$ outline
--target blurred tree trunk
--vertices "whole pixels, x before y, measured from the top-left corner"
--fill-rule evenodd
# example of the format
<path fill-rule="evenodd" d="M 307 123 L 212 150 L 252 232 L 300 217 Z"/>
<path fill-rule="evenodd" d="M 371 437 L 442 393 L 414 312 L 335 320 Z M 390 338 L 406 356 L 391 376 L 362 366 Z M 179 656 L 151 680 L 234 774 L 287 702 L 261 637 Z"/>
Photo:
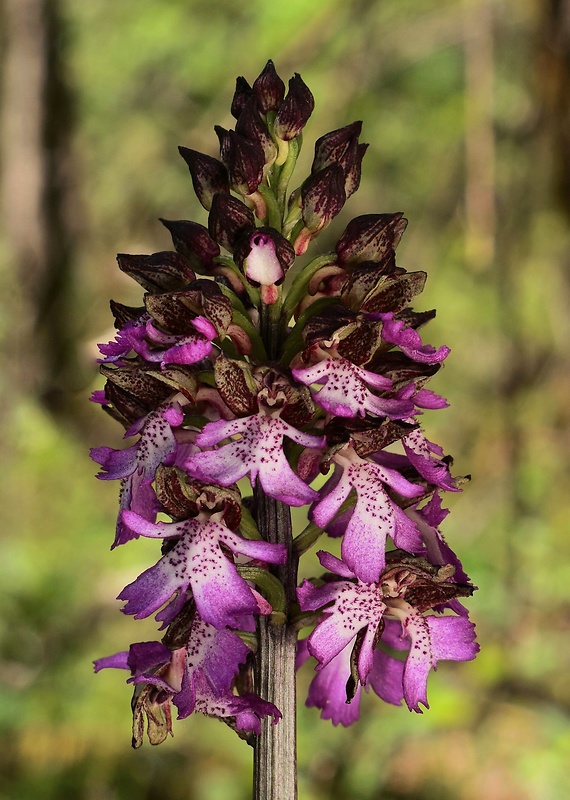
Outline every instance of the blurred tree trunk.
<path fill-rule="evenodd" d="M 541 33 L 541 56 L 538 67 L 539 95 L 542 99 L 544 112 L 547 116 L 553 148 L 554 162 L 553 166 L 555 187 L 558 201 L 565 214 L 570 218 L 570 4 L 569 0 L 545 0 L 543 29 Z"/>
<path fill-rule="evenodd" d="M 62 23 L 58 0 L 4 0 L 2 11 L 3 33 L 1 162 L 0 190 L 4 233 L 8 249 L 8 272 L 16 301 L 8 311 L 11 328 L 8 370 L 11 388 L 35 395 L 51 413 L 64 418 L 69 412 L 70 390 L 77 377 L 73 329 L 72 297 L 73 227 L 70 141 L 73 119 L 71 94 L 64 80 Z"/>

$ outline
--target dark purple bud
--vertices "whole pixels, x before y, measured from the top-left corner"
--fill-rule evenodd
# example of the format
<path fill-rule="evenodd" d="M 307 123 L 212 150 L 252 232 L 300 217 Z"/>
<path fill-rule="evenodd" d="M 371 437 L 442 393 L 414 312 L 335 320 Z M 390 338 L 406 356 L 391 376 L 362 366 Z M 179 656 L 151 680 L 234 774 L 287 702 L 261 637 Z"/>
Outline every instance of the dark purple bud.
<path fill-rule="evenodd" d="M 358 366 L 362 366 L 366 364 L 371 360 L 381 343 L 381 326 L 376 322 L 358 318 L 355 322 L 345 328 L 342 333 L 342 337 L 338 347 L 338 353 L 343 357 L 351 361 Z"/>
<path fill-rule="evenodd" d="M 366 261 L 382 261 L 391 250 L 395 250 L 407 225 L 407 221 L 401 211 L 394 214 L 376 214 L 364 215 L 357 217 L 350 222 L 336 245 L 336 250 L 339 260 L 343 264 L 354 264 Z"/>
<path fill-rule="evenodd" d="M 297 72 L 289 81 L 288 92 L 277 114 L 274 125 L 274 132 L 276 136 L 285 141 L 289 141 L 299 135 L 310 117 L 314 108 L 314 99 L 312 94 Z"/>
<path fill-rule="evenodd" d="M 215 282 L 204 279 L 195 281 L 186 291 L 156 295 L 145 295 L 145 303 L 146 309 L 156 323 L 165 331 L 178 335 L 184 335 L 196 332 L 194 321 L 197 317 L 204 317 L 211 322 L 219 336 L 223 336 L 231 322 L 232 314 L 231 301 L 225 297 Z"/>
<path fill-rule="evenodd" d="M 241 76 L 236 79 L 236 86 L 231 106 L 231 114 L 237 119 L 241 113 L 247 101 L 252 94 L 252 88 L 244 77 Z"/>
<path fill-rule="evenodd" d="M 144 312 L 144 308 L 140 307 L 133 307 L 111 300 L 110 302 L 110 306 L 114 319 L 115 327 L 118 329 L 122 328 L 127 322 L 137 321 Z"/>
<path fill-rule="evenodd" d="M 280 106 L 283 100 L 285 93 L 285 84 L 276 72 L 273 62 L 269 60 L 261 73 L 255 81 L 253 85 L 253 91 L 258 101 L 261 111 L 265 114 L 270 111 L 276 111 Z"/>
<path fill-rule="evenodd" d="M 226 358 L 223 354 L 216 360 L 214 371 L 216 386 L 222 398 L 234 414 L 238 416 L 247 416 L 257 412 L 257 396 L 258 388 L 252 373 L 252 367 L 245 362 Z"/>
<path fill-rule="evenodd" d="M 387 277 L 376 286 L 367 296 L 361 306 L 361 313 L 385 313 L 390 312 L 397 313 L 401 311 L 410 303 L 412 299 L 423 291 L 427 277 L 426 272 L 419 271 L 415 272 L 408 272 L 400 276 L 394 275 Z"/>
<path fill-rule="evenodd" d="M 135 421 L 145 416 L 156 407 L 155 405 L 145 402 L 138 397 L 130 393 L 121 387 L 112 383 L 108 380 L 105 386 L 105 395 L 107 404 L 104 408 L 111 416 L 122 424 L 127 428 Z M 163 397 L 167 396 L 172 393 L 168 391 Z"/>
<path fill-rule="evenodd" d="M 231 252 L 238 238 L 249 228 L 255 228 L 254 214 L 239 200 L 228 194 L 221 193 L 214 196 L 208 220 L 208 227 L 211 237 L 217 241 L 220 245 Z"/>
<path fill-rule="evenodd" d="M 441 364 L 433 364 L 429 365 L 414 361 L 401 352 L 397 351 L 384 352 L 379 350 L 366 368 L 380 374 L 382 374 L 391 379 L 396 389 L 413 381 L 420 385 L 427 380 L 435 375 L 441 368 Z"/>
<path fill-rule="evenodd" d="M 247 103 L 236 125 L 236 133 L 248 140 L 260 146 L 264 154 L 264 160 L 265 164 L 270 164 L 275 160 L 277 153 L 277 148 L 261 116 L 259 106 L 255 97 L 251 97 Z"/>
<path fill-rule="evenodd" d="M 130 416 L 120 405 L 121 401 L 127 403 L 127 397 L 132 404 L 136 400 L 142 410 L 138 417 L 143 416 L 163 402 L 172 392 L 172 388 L 164 383 L 161 379 L 157 379 L 155 371 L 141 368 L 138 364 L 118 368 L 101 365 L 101 372 L 107 379 L 105 390 L 105 396 L 126 416 Z"/>
<path fill-rule="evenodd" d="M 340 303 L 334 303 L 309 319 L 303 329 L 303 338 L 306 346 L 310 347 L 324 341 L 330 341 L 338 330 L 344 327 L 352 324 L 357 317 L 356 313 L 348 309 Z"/>
<path fill-rule="evenodd" d="M 355 143 L 350 147 L 349 158 L 349 165 L 346 171 L 345 184 L 345 188 L 347 199 L 359 188 L 361 177 L 361 167 L 363 158 L 369 145 L 365 143 L 359 144 Z"/>
<path fill-rule="evenodd" d="M 198 223 L 184 220 L 174 221 L 161 219 L 162 224 L 169 230 L 176 251 L 186 258 L 194 270 L 199 273 L 209 273 L 212 267 L 213 259 L 221 253 L 215 241 L 211 238 L 206 228 Z"/>
<path fill-rule="evenodd" d="M 396 267 L 395 253 L 392 249 L 380 262 L 369 261 L 357 262 L 351 266 L 356 268 L 351 273 L 342 291 L 343 301 L 350 309 L 359 310 L 366 297 L 379 286 L 383 284 L 385 276 L 405 274 L 405 270 Z"/>
<path fill-rule="evenodd" d="M 338 164 L 332 164 L 324 169 L 311 175 L 304 183 L 301 190 L 303 220 L 306 228 L 312 232 L 320 231 L 340 212 L 346 200 L 344 171 Z"/>
<path fill-rule="evenodd" d="M 179 468 L 160 465 L 156 471 L 155 482 L 155 490 L 157 498 L 164 509 L 175 521 L 186 519 L 197 514 L 196 502 L 188 497 L 188 477 Z"/>
<path fill-rule="evenodd" d="M 140 255 L 118 254 L 117 259 L 119 267 L 123 272 L 135 280 L 147 291 L 154 293 L 180 289 L 195 279 L 195 274 L 186 259 L 177 252 L 166 251 L 147 255 Z"/>
<path fill-rule="evenodd" d="M 349 125 L 325 134 L 316 141 L 315 146 L 315 153 L 313 163 L 311 168 L 311 172 L 316 172 L 334 163 L 338 163 L 345 169 L 346 157 L 352 143 L 357 142 L 362 126 L 362 121 L 355 121 Z"/>
<path fill-rule="evenodd" d="M 187 163 L 192 179 L 194 190 L 202 206 L 209 212 L 214 194 L 221 192 L 229 192 L 229 180 L 226 168 L 219 160 L 207 155 L 182 146 L 178 148 L 181 155 Z"/>
<path fill-rule="evenodd" d="M 221 158 L 228 171 L 231 188 L 243 195 L 249 195 L 256 191 L 263 178 L 263 170 L 265 163 L 264 152 L 259 141 L 250 141 L 233 131 L 227 131 L 219 126 L 214 126 L 220 141 L 220 148 Z"/>
<path fill-rule="evenodd" d="M 347 199 L 357 190 L 360 182 L 362 160 L 368 145 L 358 143 L 358 137 L 361 131 L 362 124 L 359 120 L 349 125 L 324 135 L 315 143 L 315 154 L 311 170 L 314 173 L 332 164 L 337 164 L 341 166 L 345 175 L 345 190 Z"/>

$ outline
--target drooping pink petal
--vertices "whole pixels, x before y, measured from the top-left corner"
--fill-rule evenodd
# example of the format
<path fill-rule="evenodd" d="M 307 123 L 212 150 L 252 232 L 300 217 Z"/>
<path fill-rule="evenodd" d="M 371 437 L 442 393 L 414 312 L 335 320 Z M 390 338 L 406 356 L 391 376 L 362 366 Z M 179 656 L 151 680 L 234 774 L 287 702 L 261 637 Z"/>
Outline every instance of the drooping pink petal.
<path fill-rule="evenodd" d="M 122 651 L 110 656 L 100 658 L 94 661 L 94 670 L 96 673 L 103 669 L 111 668 L 120 669 L 129 669 L 127 661 L 129 655 L 129 651 Z"/>
<path fill-rule="evenodd" d="M 235 717 L 237 730 L 250 731 L 259 735 L 261 731 L 261 720 L 267 716 L 272 717 L 272 724 L 276 724 L 282 716 L 279 710 L 272 704 L 252 694 L 237 696 L 228 691 L 222 692 L 217 694 L 213 692 L 204 675 L 199 671 L 195 676 L 196 692 L 195 710 L 209 716 L 220 718 Z M 183 718 L 187 713 L 180 712 L 178 718 Z M 176 695 L 174 700 L 176 704 Z"/>
<path fill-rule="evenodd" d="M 136 320 L 127 322 L 116 334 L 114 339 L 107 343 L 98 344 L 98 348 L 104 358 L 99 360 L 100 363 L 118 363 L 123 358 L 127 356 L 133 351 L 138 352 L 141 342 L 143 342 L 147 324 L 150 320 L 150 316 L 145 312 Z"/>
<path fill-rule="evenodd" d="M 313 586 L 310 582 L 304 581 L 297 591 L 301 610 L 314 610 L 319 607 L 319 599 L 322 606 L 333 601 L 333 605 L 326 608 L 323 613 L 323 617 L 309 637 L 307 645 L 310 653 L 319 661 L 317 671 L 321 670 L 337 655 L 354 640 L 359 631 L 369 626 L 369 631 L 374 632 L 378 626 L 386 607 L 377 588 L 360 583 L 356 584 L 348 581 L 341 581 L 318 587 Z M 372 648 L 372 639 L 367 636 L 361 650 L 363 665 L 368 665 L 368 655 L 366 651 Z M 362 682 L 366 681 L 367 674 L 360 674 Z"/>
<path fill-rule="evenodd" d="M 353 454 L 350 463 L 346 465 L 342 476 L 330 492 L 325 491 L 321 500 L 312 508 L 313 521 L 324 529 L 338 511 L 352 488 L 357 491 L 357 501 L 345 531 L 342 546 L 342 560 L 364 583 L 375 583 L 384 569 L 386 540 L 389 535 L 398 547 L 413 552 L 422 547 L 422 540 L 415 525 L 389 497 L 384 486 L 389 486 L 404 496 L 411 497 L 421 494 L 423 489 L 405 479 L 399 472 L 365 460 Z"/>
<path fill-rule="evenodd" d="M 323 447 L 325 437 L 318 437 L 299 431 L 279 418 L 274 418 L 260 413 L 249 417 L 228 421 L 223 420 L 207 424 L 201 434 L 197 435 L 196 442 L 201 447 L 214 445 L 226 438 L 239 434 L 241 438 L 237 441 L 233 440 L 215 450 L 196 453 L 186 462 L 186 469 L 190 475 L 206 481 L 211 480 L 227 487 L 249 473 L 254 484 L 258 476 L 262 486 L 268 495 L 292 506 L 299 506 L 312 502 L 318 494 L 303 482 L 292 470 L 283 451 L 283 440 L 285 436 L 306 447 Z"/>
<path fill-rule="evenodd" d="M 428 364 L 440 363 L 448 356 L 450 350 L 446 345 L 436 349 L 430 345 L 423 345 L 420 336 L 416 330 L 410 327 L 405 327 L 405 323 L 401 320 L 395 320 L 392 312 L 377 315 L 382 321 L 382 338 L 386 341 L 400 347 L 401 351 L 411 359 L 418 362 Z"/>
<path fill-rule="evenodd" d="M 112 549 L 138 537 L 138 533 L 127 527 L 123 521 L 123 512 L 128 510 L 153 523 L 160 508 L 154 489 L 149 481 L 144 480 L 144 473 L 137 470 L 122 480 L 119 492 L 119 508 L 114 541 L 112 545 Z"/>
<path fill-rule="evenodd" d="M 456 486 L 450 473 L 448 464 L 443 460 L 444 452 L 440 446 L 427 440 L 421 428 L 416 428 L 403 437 L 402 443 L 407 456 L 412 464 L 419 473 L 423 477 L 430 483 L 446 491 L 461 491 Z"/>
<path fill-rule="evenodd" d="M 402 631 L 411 641 L 411 647 L 405 664 L 403 678 L 404 698 L 409 709 L 421 713 L 420 703 L 428 709 L 427 692 L 427 680 L 430 669 L 436 668 L 439 660 L 449 660 L 466 661 L 475 658 L 479 648 L 475 640 L 474 625 L 464 617 L 424 617 L 416 610 L 410 607 L 402 621 Z"/>
<path fill-rule="evenodd" d="M 460 560 L 445 540 L 440 530 L 439 526 L 449 513 L 448 509 L 443 509 L 440 495 L 436 492 L 429 501 L 421 508 L 410 507 L 405 513 L 413 520 L 421 534 L 425 546 L 427 559 L 434 565 L 442 565 L 451 564 L 455 567 L 454 580 L 459 583 L 468 584 L 472 582 L 464 570 Z M 456 599 L 447 604 L 453 610 L 462 615 L 466 615 L 466 608 Z"/>
<path fill-rule="evenodd" d="M 392 381 L 383 376 L 363 369 L 342 358 L 327 358 L 310 367 L 292 370 L 295 379 L 308 386 L 315 384 L 324 384 L 321 388 L 313 392 L 313 399 L 324 409 L 335 416 L 348 417 L 365 416 L 367 412 L 396 419 L 402 419 L 414 412 L 414 403 L 408 399 L 403 400 L 376 397 L 369 389 L 368 385 L 383 391 L 389 391 L 392 387 Z"/>
<path fill-rule="evenodd" d="M 448 400 L 428 389 L 423 388 L 414 393 L 414 404 L 418 407 L 433 410 L 445 408 L 449 406 Z"/>
<path fill-rule="evenodd" d="M 176 439 L 172 429 L 173 425 L 180 425 L 183 418 L 179 403 L 174 403 L 161 406 L 138 421 L 124 435 L 129 437 L 140 432 L 140 439 L 136 444 L 122 450 L 117 450 L 107 447 L 92 448 L 90 457 L 102 466 L 102 471 L 96 477 L 106 480 L 123 479 L 138 469 L 143 481 L 153 481 L 157 467 L 176 449 Z"/>
<path fill-rule="evenodd" d="M 284 546 L 261 541 L 244 540 L 225 526 L 211 519 L 206 522 L 192 519 L 177 523 L 158 523 L 154 525 L 131 512 L 124 512 L 123 518 L 128 527 L 145 536 L 160 538 L 180 537 L 174 547 L 159 560 L 156 565 L 147 570 L 121 592 L 118 599 L 127 601 L 123 611 L 128 614 L 134 614 L 137 619 L 148 616 L 156 611 L 178 591 L 183 595 L 190 587 L 200 615 L 203 619 L 218 628 L 237 625 L 237 616 L 258 612 L 258 603 L 249 586 L 238 574 L 234 564 L 224 554 L 220 547 L 222 542 L 235 554 L 239 553 L 273 563 L 282 563 L 286 556 Z"/>
<path fill-rule="evenodd" d="M 377 695 L 384 701 L 394 705 L 400 705 L 403 699 L 403 678 L 405 662 L 395 658 L 377 648 L 374 652 L 374 664 L 369 676 L 369 684 Z"/>
<path fill-rule="evenodd" d="M 321 709 L 321 719 L 331 719 L 333 726 L 340 724 L 346 727 L 359 719 L 359 711 L 361 692 L 361 684 L 357 686 L 353 699 L 348 704 L 347 699 L 346 685 L 350 675 L 350 663 L 351 649 L 348 645 L 324 667 L 313 679 L 309 687 L 306 703 L 307 707 L 316 707 Z"/>
<path fill-rule="evenodd" d="M 325 551 L 318 551 L 317 556 L 322 566 L 332 573 L 348 579 L 351 579 L 357 577 L 355 575 L 345 563 L 331 554 Z"/>

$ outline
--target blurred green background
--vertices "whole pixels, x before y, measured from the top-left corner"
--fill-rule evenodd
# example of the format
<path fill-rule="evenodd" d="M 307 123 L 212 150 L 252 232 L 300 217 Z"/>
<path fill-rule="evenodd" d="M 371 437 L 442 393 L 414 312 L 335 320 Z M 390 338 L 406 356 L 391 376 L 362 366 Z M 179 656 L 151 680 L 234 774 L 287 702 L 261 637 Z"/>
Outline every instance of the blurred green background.
<path fill-rule="evenodd" d="M 418 716 L 366 696 L 359 725 L 336 729 L 300 704 L 299 781 L 301 799 L 376 800 L 562 800 L 570 796 L 570 591 L 570 432 L 570 241 L 570 3 L 566 0 L 412 0 L 4 0 L 0 5 L 1 222 L 0 265 L 3 307 L 0 323 L 2 368 L 0 513 L 2 521 L 0 581 L 4 596 L 0 636 L 0 797 L 4 800 L 154 800 L 243 800 L 249 797 L 251 750 L 221 723 L 200 717 L 175 724 L 175 737 L 159 748 L 130 751 L 130 693 L 120 672 L 92 675 L 91 660 L 155 635 L 154 626 L 121 616 L 115 594 L 156 558 L 156 545 L 140 541 L 110 554 L 118 486 L 95 481 L 87 447 L 119 442 L 120 431 L 86 400 L 103 383 L 97 373 L 95 344 L 112 334 L 108 298 L 138 305 L 139 290 L 115 268 L 115 252 L 151 252 L 172 247 L 158 217 L 204 220 L 177 144 L 216 154 L 215 122 L 230 128 L 229 106 L 237 74 L 253 80 L 271 57 L 285 80 L 298 70 L 315 95 L 316 109 L 305 133 L 304 168 L 309 169 L 314 139 L 355 119 L 364 119 L 363 141 L 370 141 L 361 188 L 317 245 L 323 252 L 356 214 L 403 210 L 411 222 L 399 249 L 399 264 L 428 271 L 427 290 L 414 307 L 439 309 L 423 340 L 452 346 L 452 355 L 432 386 L 452 402 L 449 411 L 427 414 L 427 434 L 455 456 L 454 472 L 474 476 L 464 493 L 445 499 L 452 512 L 443 529 L 479 589 L 470 604 L 483 649 L 475 663 L 442 665 L 429 684 L 430 711 Z M 301 675 L 301 696 L 310 676 Z"/>

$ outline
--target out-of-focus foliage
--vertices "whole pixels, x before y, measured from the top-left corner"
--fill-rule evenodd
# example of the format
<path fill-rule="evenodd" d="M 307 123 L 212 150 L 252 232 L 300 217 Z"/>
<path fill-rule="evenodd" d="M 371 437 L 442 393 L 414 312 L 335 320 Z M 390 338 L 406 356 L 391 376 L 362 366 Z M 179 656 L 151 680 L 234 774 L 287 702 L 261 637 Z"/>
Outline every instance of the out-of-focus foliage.
<path fill-rule="evenodd" d="M 528 0 L 286 0 L 160 0 L 130 2 L 66 0 L 59 13 L 66 77 L 76 105 L 72 141 L 77 193 L 74 328 L 85 375 L 92 376 L 76 398 L 85 408 L 89 391 L 102 383 L 96 378 L 94 341 L 110 338 L 107 297 L 134 304 L 140 294 L 115 268 L 114 252 L 151 252 L 171 246 L 158 217 L 204 220 L 177 144 L 216 154 L 213 124 L 232 125 L 228 109 L 236 74 L 253 80 L 270 56 L 283 77 L 299 71 L 316 96 L 316 110 L 306 130 L 300 177 L 310 164 L 313 140 L 329 130 L 362 118 L 368 142 L 362 187 L 320 244 L 324 252 L 349 219 L 361 213 L 404 210 L 411 223 L 398 251 L 401 264 L 430 274 L 423 308 L 438 307 L 427 341 L 450 344 L 453 353 L 435 385 L 452 402 L 449 411 L 429 414 L 432 438 L 454 454 L 456 474 L 473 473 L 472 484 L 449 501 L 453 512 L 443 528 L 480 590 L 471 602 L 483 651 L 471 665 L 443 665 L 429 683 L 431 710 L 420 717 L 367 698 L 359 725 L 337 730 L 301 704 L 299 738 L 300 796 L 308 800 L 436 799 L 441 800 L 558 800 L 570 796 L 570 685 L 568 681 L 570 584 L 569 501 L 570 406 L 568 236 L 565 209 L 555 203 L 556 163 L 545 100 L 543 20 L 548 5 Z M 116 428 L 89 409 L 71 434 L 46 415 L 36 400 L 3 381 L 0 583 L 4 591 L 0 667 L 0 797 L 7 800 L 129 800 L 133 798 L 240 800 L 250 795 L 250 750 L 217 721 L 193 718 L 175 726 L 175 738 L 158 749 L 129 750 L 129 692 L 120 673 L 91 674 L 91 659 L 125 648 L 134 637 L 155 636 L 120 615 L 112 598 L 152 558 L 153 542 L 135 542 L 111 554 L 116 487 L 95 482 L 86 449 L 117 436 Z M 23 307 L 6 240 L 0 263 L 5 305 L 0 331 L 9 374 L 15 374 L 11 336 Z M 301 698 L 308 676 L 300 676 Z"/>

